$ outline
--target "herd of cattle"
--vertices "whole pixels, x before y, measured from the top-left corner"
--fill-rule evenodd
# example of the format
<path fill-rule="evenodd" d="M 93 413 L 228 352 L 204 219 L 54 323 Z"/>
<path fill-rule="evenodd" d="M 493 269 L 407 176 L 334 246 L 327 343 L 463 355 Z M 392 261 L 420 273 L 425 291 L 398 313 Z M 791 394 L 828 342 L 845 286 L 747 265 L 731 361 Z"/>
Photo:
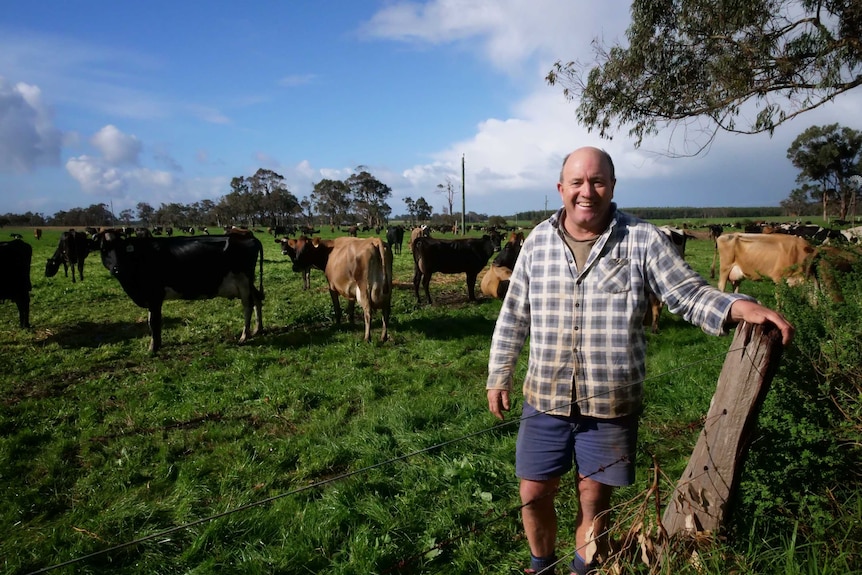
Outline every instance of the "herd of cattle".
<path fill-rule="evenodd" d="M 169 299 L 239 298 L 243 305 L 244 323 L 240 344 L 262 330 L 263 276 L 263 245 L 250 230 L 232 228 L 219 235 L 174 236 L 156 237 L 119 229 L 62 232 L 56 252 L 46 262 L 45 277 L 54 277 L 62 264 L 66 277 L 71 268 L 73 282 L 84 279 L 84 262 L 89 252 L 98 251 L 103 264 L 135 304 L 148 310 L 148 323 L 151 335 L 149 350 L 155 354 L 162 344 L 162 303 Z M 339 298 L 346 298 L 348 319 L 353 323 L 356 302 L 363 308 L 365 324 L 364 339 L 370 341 L 373 310 L 379 310 L 382 317 L 381 341 L 387 340 L 393 285 L 393 254 L 400 254 L 406 230 L 399 225 L 387 228 L 385 240 L 377 238 L 340 237 L 328 240 L 302 235 L 297 239 L 282 237 L 275 240 L 292 263 L 292 269 L 303 275 L 303 289 L 309 289 L 311 269 L 321 270 L 326 277 L 337 324 L 343 319 Z M 720 261 L 718 287 L 723 291 L 729 280 L 736 292 L 742 279 L 767 279 L 795 284 L 810 278 L 819 289 L 828 290 L 834 299 L 842 298 L 835 290 L 835 275 L 855 265 L 857 254 L 826 244 L 814 245 L 802 234 L 776 229 L 724 234 L 721 227 L 710 225 L 708 235 L 714 243 L 713 276 L 716 256 Z M 422 305 L 421 284 L 427 303 L 431 303 L 429 286 L 433 273 L 466 274 L 468 299 L 474 301 L 476 280 L 494 253 L 498 254 L 483 277 L 479 290 L 488 297 L 503 298 L 525 234 L 515 230 L 505 238 L 496 232 L 477 238 L 449 239 L 432 238 L 429 227 L 412 228 L 408 243 L 414 262 L 413 286 L 417 304 Z M 9 274 L 0 285 L 0 300 L 11 300 L 17 305 L 21 327 L 30 327 L 30 304 L 32 247 L 20 238 L 0 243 L 0 265 Z M 665 226 L 660 228 L 683 257 L 687 238 L 694 237 L 689 231 Z M 662 302 L 653 296 L 644 324 L 657 331 Z M 850 241 L 857 241 L 862 233 L 862 227 L 843 230 Z M 252 329 L 252 315 L 257 319 Z"/>

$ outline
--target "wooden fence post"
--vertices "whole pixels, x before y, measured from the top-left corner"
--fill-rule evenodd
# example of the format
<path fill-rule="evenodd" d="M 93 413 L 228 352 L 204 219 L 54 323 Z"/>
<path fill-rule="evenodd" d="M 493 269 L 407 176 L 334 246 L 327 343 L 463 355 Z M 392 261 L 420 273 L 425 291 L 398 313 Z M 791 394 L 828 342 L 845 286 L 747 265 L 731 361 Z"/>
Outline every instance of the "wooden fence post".
<path fill-rule="evenodd" d="M 717 532 L 723 524 L 729 498 L 735 487 L 739 467 L 743 460 L 758 413 L 778 365 L 782 348 L 780 332 L 772 325 L 765 326 L 742 323 L 737 329 L 730 346 L 703 428 L 688 464 L 665 508 L 662 523 L 669 537 L 682 534 L 693 535 L 699 532 Z"/>

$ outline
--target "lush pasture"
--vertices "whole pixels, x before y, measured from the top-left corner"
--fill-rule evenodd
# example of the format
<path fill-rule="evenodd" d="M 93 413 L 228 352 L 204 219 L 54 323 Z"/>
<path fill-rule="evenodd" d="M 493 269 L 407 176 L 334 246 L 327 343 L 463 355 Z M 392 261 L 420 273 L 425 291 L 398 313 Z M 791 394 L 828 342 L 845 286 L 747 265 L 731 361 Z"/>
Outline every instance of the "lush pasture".
<path fill-rule="evenodd" d="M 133 304 L 92 253 L 85 264 L 85 281 L 44 277 L 44 263 L 56 247 L 59 230 L 47 230 L 40 242 L 32 238 L 32 230 L 7 230 L 21 232 L 33 247 L 31 331 L 19 330 L 15 306 L 7 302 L 0 307 L 0 559 L 4 573 L 28 573 L 56 566 L 56 573 L 495 573 L 521 573 L 528 553 L 518 518 L 518 489 L 513 467 L 516 424 L 499 425 L 487 411 L 484 388 L 489 341 L 501 302 L 487 299 L 469 304 L 463 276 L 435 275 L 431 285 L 434 305 L 417 306 L 412 287 L 412 259 L 405 242 L 403 254 L 395 257 L 395 289 L 389 342 L 379 343 L 379 315 L 375 315 L 370 345 L 362 341 L 361 315 L 355 325 L 333 326 L 331 304 L 321 272 L 312 270 L 312 288 L 307 292 L 271 237 L 259 234 L 264 246 L 264 332 L 240 347 L 241 307 L 237 299 L 164 303 L 163 348 L 155 358 L 147 353 L 146 311 Z M 663 315 L 660 335 L 650 336 L 648 404 L 642 427 L 637 484 L 617 493 L 617 520 L 624 526 L 651 482 L 654 459 L 666 476 L 661 488 L 667 493 L 685 467 L 731 339 L 711 338 L 674 317 Z M 574 486 L 568 479 L 560 499 L 562 550 L 573 552 Z M 708 278 L 712 243 L 695 239 L 688 244 L 688 262 Z M 774 305 L 773 287 L 746 282 L 742 289 Z"/>

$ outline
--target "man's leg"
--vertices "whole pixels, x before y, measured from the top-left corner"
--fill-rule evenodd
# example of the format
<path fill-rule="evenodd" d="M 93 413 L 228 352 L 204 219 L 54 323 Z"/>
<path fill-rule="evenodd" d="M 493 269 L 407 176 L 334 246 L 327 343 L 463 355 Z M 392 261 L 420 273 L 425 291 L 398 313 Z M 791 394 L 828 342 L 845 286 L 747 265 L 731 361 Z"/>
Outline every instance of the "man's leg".
<path fill-rule="evenodd" d="M 613 487 L 579 475 L 578 482 L 579 507 L 576 522 L 576 553 L 588 567 L 595 563 L 595 558 L 592 552 L 588 553 L 587 548 L 590 542 L 595 540 L 599 550 L 603 550 L 607 538 L 606 533 L 608 522 L 608 513 Z"/>
<path fill-rule="evenodd" d="M 532 555 L 536 557 L 548 557 L 554 555 L 557 530 L 557 519 L 554 504 L 555 495 L 560 483 L 560 478 L 553 478 L 545 481 L 537 481 L 522 479 L 520 483 L 520 492 L 521 500 L 524 505 L 522 509 L 522 520 Z"/>

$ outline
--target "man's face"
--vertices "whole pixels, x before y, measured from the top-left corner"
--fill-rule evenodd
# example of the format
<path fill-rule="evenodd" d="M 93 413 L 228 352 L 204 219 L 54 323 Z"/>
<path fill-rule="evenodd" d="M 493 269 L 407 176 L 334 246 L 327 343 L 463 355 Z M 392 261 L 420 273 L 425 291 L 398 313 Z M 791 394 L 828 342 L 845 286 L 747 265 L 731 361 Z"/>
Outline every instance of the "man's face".
<path fill-rule="evenodd" d="M 614 184 L 606 158 L 599 150 L 592 148 L 583 148 L 572 153 L 567 160 L 562 172 L 563 178 L 558 187 L 565 210 L 565 228 L 576 238 L 580 235 L 598 235 L 607 227 L 613 196 Z"/>

